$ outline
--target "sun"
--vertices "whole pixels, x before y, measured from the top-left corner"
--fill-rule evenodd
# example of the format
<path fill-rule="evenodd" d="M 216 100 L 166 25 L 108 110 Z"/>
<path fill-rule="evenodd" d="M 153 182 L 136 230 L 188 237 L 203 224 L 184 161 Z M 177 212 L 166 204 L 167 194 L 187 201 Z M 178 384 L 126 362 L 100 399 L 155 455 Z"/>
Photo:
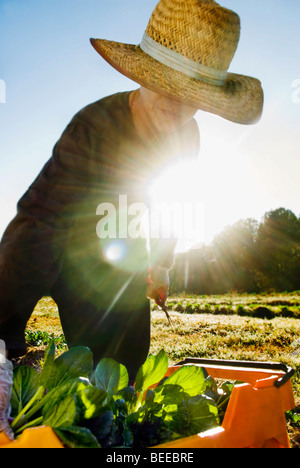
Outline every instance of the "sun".
<path fill-rule="evenodd" d="M 148 187 L 148 193 L 150 200 L 150 213 L 151 233 L 160 233 L 164 237 L 174 237 L 178 239 L 178 244 L 180 250 L 186 250 L 195 243 L 204 242 L 204 210 L 200 168 L 199 164 L 195 162 L 185 162 L 171 165 L 155 177 L 150 183 Z"/>
<path fill-rule="evenodd" d="M 191 162 L 192 163 L 184 162 L 171 165 L 157 176 L 150 183 L 148 191 L 152 201 L 170 203 L 177 201 L 182 202 L 193 202 L 201 197 L 200 172 L 199 174 L 200 167 L 199 163 Z"/>
<path fill-rule="evenodd" d="M 173 223 L 179 230 L 177 250 L 182 251 L 188 250 L 196 245 L 210 244 L 216 235 L 220 233 L 225 227 L 245 217 L 245 213 L 253 212 L 253 187 L 251 187 L 251 177 L 248 173 L 245 155 L 236 149 L 219 141 L 214 141 L 209 152 L 204 152 L 201 156 L 192 161 L 173 164 L 156 176 L 149 184 L 148 191 L 151 203 L 161 205 L 162 217 L 166 219 L 166 223 Z"/>

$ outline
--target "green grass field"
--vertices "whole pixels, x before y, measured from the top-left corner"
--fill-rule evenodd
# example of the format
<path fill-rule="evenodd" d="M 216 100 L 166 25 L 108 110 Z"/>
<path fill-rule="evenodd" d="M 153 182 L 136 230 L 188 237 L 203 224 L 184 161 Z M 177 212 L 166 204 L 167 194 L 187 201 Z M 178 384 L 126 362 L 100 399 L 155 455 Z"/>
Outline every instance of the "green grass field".
<path fill-rule="evenodd" d="M 221 296 L 189 297 L 185 295 L 171 297 L 168 302 L 173 323 L 173 327 L 169 326 L 165 314 L 154 307 L 152 314 L 152 338 L 150 352 L 155 354 L 163 348 L 168 355 L 171 365 L 187 357 L 197 357 L 206 358 L 280 362 L 295 368 L 295 373 L 292 382 L 297 408 L 296 413 L 298 418 L 300 395 L 300 291 L 292 294 L 247 295 L 229 294 Z M 46 297 L 39 302 L 27 326 L 26 335 L 27 341 L 34 353 L 41 351 L 41 357 L 47 343 L 54 338 L 58 348 L 64 351 L 66 347 L 56 305 L 51 298 Z M 289 427 L 293 441 L 295 445 L 300 447 L 300 422 Z M 271 318 L 259 318 L 260 314 L 269 316 Z M 266 313 L 266 309 L 272 313 Z"/>

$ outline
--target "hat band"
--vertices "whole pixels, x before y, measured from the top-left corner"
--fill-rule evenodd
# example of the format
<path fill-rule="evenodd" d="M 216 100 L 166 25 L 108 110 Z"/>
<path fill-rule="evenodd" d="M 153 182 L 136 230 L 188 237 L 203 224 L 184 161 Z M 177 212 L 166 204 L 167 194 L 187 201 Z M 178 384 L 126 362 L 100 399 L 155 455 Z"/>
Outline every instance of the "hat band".
<path fill-rule="evenodd" d="M 227 71 L 221 71 L 203 65 L 185 57 L 177 52 L 170 49 L 158 43 L 154 40 L 152 40 L 145 31 L 140 47 L 145 53 L 161 63 L 173 69 L 183 73 L 193 78 L 204 81 L 209 84 L 221 86 L 223 85 L 227 76 Z"/>

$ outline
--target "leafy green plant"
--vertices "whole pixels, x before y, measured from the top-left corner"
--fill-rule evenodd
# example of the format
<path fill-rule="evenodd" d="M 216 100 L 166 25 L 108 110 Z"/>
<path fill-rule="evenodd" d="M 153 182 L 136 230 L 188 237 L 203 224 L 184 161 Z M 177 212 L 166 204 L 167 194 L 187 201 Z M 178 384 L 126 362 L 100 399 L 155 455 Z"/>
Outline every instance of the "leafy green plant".
<path fill-rule="evenodd" d="M 26 428 L 47 424 L 61 433 L 65 431 L 70 431 L 78 435 L 81 431 L 77 424 L 85 407 L 85 395 L 90 385 L 87 377 L 93 372 L 93 359 L 89 348 L 80 347 L 74 348 L 55 359 L 55 345 L 51 344 L 47 350 L 44 365 L 39 375 L 35 369 L 28 366 L 21 366 L 14 369 L 14 379 L 11 400 L 12 415 L 13 419 L 11 427 L 17 437 Z M 90 433 L 86 434 L 85 429 L 85 444 L 91 446 L 98 446 L 97 439 Z M 77 445 L 81 445 L 81 438 L 77 437 Z M 105 398 L 105 394 L 103 391 L 100 397 Z"/>
<path fill-rule="evenodd" d="M 31 345 L 32 346 L 42 346 L 42 345 L 46 346 L 53 342 L 54 342 L 57 348 L 62 350 L 67 348 L 67 347 L 63 333 L 56 337 L 53 333 L 48 334 L 48 332 L 40 330 L 33 330 L 29 329 L 25 331 L 25 336 L 27 344 Z"/>
<path fill-rule="evenodd" d="M 163 350 L 156 355 L 150 355 L 137 373 L 135 387 L 129 386 L 128 370 L 122 365 L 111 359 L 102 359 L 94 371 L 92 352 L 86 347 L 76 347 L 55 358 L 55 345 L 51 344 L 47 350 L 43 367 L 40 373 L 28 366 L 20 366 L 14 370 L 14 381 L 11 400 L 12 418 L 11 427 L 17 437 L 27 428 L 45 425 L 51 426 L 66 447 L 147 447 L 208 430 L 219 425 L 222 412 L 226 402 L 215 386 L 214 381 L 198 366 L 181 366 L 169 377 L 165 377 L 168 367 L 168 358 Z"/>
<path fill-rule="evenodd" d="M 295 409 L 287 412 L 286 413 L 286 420 L 294 427 L 298 429 L 300 429 L 300 412 Z"/>

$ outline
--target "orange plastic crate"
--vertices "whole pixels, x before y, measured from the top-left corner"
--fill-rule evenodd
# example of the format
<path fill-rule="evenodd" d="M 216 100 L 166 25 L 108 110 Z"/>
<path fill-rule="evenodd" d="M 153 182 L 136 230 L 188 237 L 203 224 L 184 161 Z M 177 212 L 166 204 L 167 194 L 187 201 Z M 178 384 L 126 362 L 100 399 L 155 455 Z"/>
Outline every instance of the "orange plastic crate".
<path fill-rule="evenodd" d="M 158 448 L 291 448 L 287 432 L 285 412 L 295 408 L 295 403 L 290 379 L 295 371 L 282 364 L 241 361 L 222 361 L 199 359 L 188 359 L 179 365 L 190 364 L 203 366 L 211 377 L 220 379 L 240 381 L 245 383 L 234 386 L 222 425 L 216 429 L 161 445 Z M 178 367 L 169 368 L 168 374 L 171 375 Z"/>
<path fill-rule="evenodd" d="M 14 441 L 10 441 L 8 437 L 4 434 L 0 432 L 0 448 L 64 448 L 62 444 L 54 432 L 50 427 L 46 426 L 42 426 L 35 428 L 27 429 L 22 433 L 21 437 Z"/>
<path fill-rule="evenodd" d="M 154 447 L 154 449 L 203 448 L 290 448 L 286 425 L 285 412 L 293 409 L 295 405 L 291 383 L 292 370 L 281 364 L 240 361 L 224 361 L 193 359 L 189 359 L 169 368 L 167 375 L 171 375 L 182 365 L 198 365 L 205 368 L 210 377 L 227 380 L 237 380 L 245 383 L 234 386 L 222 425 L 216 429 Z M 52 429 L 44 426 L 39 428 L 27 429 L 18 440 L 11 442 L 4 434 L 0 434 L 0 448 L 64 448 Z"/>

